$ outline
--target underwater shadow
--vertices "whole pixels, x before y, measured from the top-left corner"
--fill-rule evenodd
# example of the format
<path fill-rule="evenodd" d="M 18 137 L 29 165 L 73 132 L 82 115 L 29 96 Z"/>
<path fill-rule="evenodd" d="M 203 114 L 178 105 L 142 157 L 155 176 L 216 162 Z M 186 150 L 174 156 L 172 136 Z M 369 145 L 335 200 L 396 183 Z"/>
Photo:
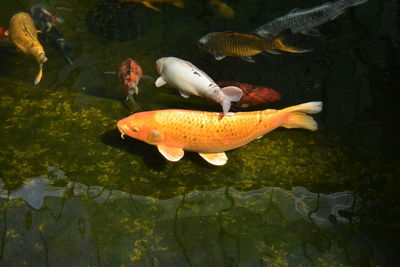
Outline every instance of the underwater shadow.
<path fill-rule="evenodd" d="M 125 135 L 123 140 L 121 137 L 121 133 L 116 129 L 114 129 L 106 132 L 100 136 L 101 141 L 105 144 L 126 152 L 132 154 L 139 155 L 142 159 L 146 166 L 158 172 L 166 170 L 167 162 L 158 151 L 155 147 Z"/>

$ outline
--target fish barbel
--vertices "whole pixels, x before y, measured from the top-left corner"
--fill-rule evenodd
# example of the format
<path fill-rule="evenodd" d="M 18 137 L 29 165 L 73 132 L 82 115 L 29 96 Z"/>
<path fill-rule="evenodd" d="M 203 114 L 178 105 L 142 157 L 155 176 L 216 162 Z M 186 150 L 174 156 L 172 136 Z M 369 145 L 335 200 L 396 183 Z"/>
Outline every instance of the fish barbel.
<path fill-rule="evenodd" d="M 34 25 L 34 23 L 30 15 L 24 12 L 20 12 L 12 16 L 10 20 L 10 26 L 8 32 L 9 37 L 14 44 L 18 49 L 24 53 L 32 55 L 36 60 L 39 64 L 39 72 L 34 82 L 35 85 L 39 83 L 42 77 L 43 63 L 47 61 L 44 50 L 37 38 L 37 31 Z"/>
<path fill-rule="evenodd" d="M 335 2 L 327 2 L 321 5 L 312 8 L 302 9 L 295 8 L 287 14 L 272 21 L 260 26 L 253 31 L 255 33 L 266 38 L 272 38 L 284 30 L 289 29 L 294 33 L 302 33 L 306 35 L 315 36 L 321 35 L 316 27 L 336 18 L 340 15 L 344 13 L 347 8 L 365 3 L 368 0 L 339 0 Z"/>
<path fill-rule="evenodd" d="M 315 101 L 293 106 L 280 110 L 269 109 L 261 111 L 230 113 L 226 117 L 221 113 L 185 110 L 159 110 L 136 113 L 119 121 L 117 125 L 122 137 L 126 135 L 157 146 L 160 153 L 167 159 L 171 161 L 178 161 L 184 156 L 184 150 L 189 151 L 197 152 L 208 162 L 215 165 L 224 165 L 227 160 L 225 152 L 245 145 L 271 131 L 279 127 L 292 128 L 301 128 L 313 131 L 318 129 L 317 123 L 312 117 L 306 114 L 312 114 L 320 112 L 322 108 L 322 102 Z"/>
<path fill-rule="evenodd" d="M 210 53 L 214 55 L 217 60 L 221 60 L 226 56 L 240 57 L 249 62 L 255 62 L 251 57 L 265 51 L 272 54 L 278 54 L 282 51 L 294 53 L 303 53 L 311 51 L 313 49 L 304 49 L 288 44 L 286 39 L 290 38 L 291 32 L 289 30 L 284 32 L 272 39 L 267 39 L 255 34 L 249 33 L 231 32 L 233 31 L 221 32 L 216 32 L 210 33 L 202 37 L 199 41 L 199 46 L 203 48 Z"/>

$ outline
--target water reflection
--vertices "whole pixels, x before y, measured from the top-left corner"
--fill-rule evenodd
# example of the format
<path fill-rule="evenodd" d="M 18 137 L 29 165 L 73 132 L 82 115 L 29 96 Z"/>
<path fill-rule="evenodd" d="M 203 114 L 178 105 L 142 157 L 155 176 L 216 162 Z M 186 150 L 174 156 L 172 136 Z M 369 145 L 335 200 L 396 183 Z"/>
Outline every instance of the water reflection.
<path fill-rule="evenodd" d="M 340 192 L 332 194 L 321 194 L 309 192 L 305 187 L 295 187 L 292 191 L 275 188 L 264 188 L 243 192 L 228 187 L 210 191 L 197 191 L 163 200 L 69 181 L 64 172 L 54 167 L 48 167 L 48 174 L 28 179 L 20 188 L 8 192 L 0 179 L 0 209 L 4 219 L 0 224 L 3 233 L 0 263 L 11 265 L 26 262 L 39 264 L 45 260 L 50 264 L 67 260 L 68 264 L 103 265 L 178 266 L 236 265 L 257 266 L 296 264 L 331 264 L 372 263 L 377 250 L 365 237 L 351 227 L 355 219 L 341 214 L 357 209 L 356 197 L 350 192 Z M 21 256 L 15 258 L 17 251 Z"/>

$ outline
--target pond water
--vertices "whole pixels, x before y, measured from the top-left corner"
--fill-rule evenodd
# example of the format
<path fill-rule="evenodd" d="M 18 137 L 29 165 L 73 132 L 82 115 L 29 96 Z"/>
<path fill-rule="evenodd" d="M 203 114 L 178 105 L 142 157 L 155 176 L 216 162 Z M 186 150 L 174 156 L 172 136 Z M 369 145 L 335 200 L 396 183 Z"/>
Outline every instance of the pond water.
<path fill-rule="evenodd" d="M 247 32 L 296 8 L 314 7 L 325 1 L 286 1 L 269 0 L 225 1 L 234 11 L 234 18 L 223 18 L 213 4 L 203 0 L 186 0 L 183 9 L 168 3 L 154 3 L 162 11 L 156 11 L 139 4 L 105 0 L 42 0 L 1 0 L 0 26 L 7 28 L 12 14 L 28 10 L 33 4 L 43 4 L 62 21 L 59 27 L 71 49 L 73 64 L 69 64 L 62 51 L 39 35 L 48 59 L 43 68 L 43 78 L 37 86 L 32 85 L 39 68 L 32 58 L 20 52 L 7 40 L 0 40 L 0 266 L 398 266 L 400 262 L 398 252 L 399 210 L 400 144 L 398 125 L 400 113 L 398 107 L 400 77 L 399 22 L 400 2 L 372 0 L 349 9 L 337 18 L 318 27 L 323 35 L 318 37 L 304 36 L 304 42 L 315 50 L 304 54 L 285 53 L 274 55 L 264 53 L 254 56 L 255 64 L 232 56 L 218 60 L 198 46 L 197 41 L 207 33 L 227 30 Z M 324 101 L 323 111 L 313 116 L 320 127 L 316 132 L 279 128 L 243 147 L 227 152 L 228 163 L 220 167 L 209 165 L 197 153 L 187 152 L 179 162 L 168 162 L 155 147 L 128 137 L 122 140 L 115 123 L 134 112 L 127 102 L 117 74 L 107 74 L 115 71 L 126 58 L 132 58 L 140 64 L 145 75 L 157 78 L 156 60 L 165 56 L 175 56 L 191 62 L 217 81 L 235 81 L 274 88 L 283 96 L 278 102 L 234 111 L 246 111 L 271 108 L 278 109 L 310 101 Z M 220 111 L 219 105 L 198 97 L 183 98 L 172 88 L 154 86 L 154 80 L 142 78 L 136 100 L 144 111 L 173 108 L 210 111 Z"/>

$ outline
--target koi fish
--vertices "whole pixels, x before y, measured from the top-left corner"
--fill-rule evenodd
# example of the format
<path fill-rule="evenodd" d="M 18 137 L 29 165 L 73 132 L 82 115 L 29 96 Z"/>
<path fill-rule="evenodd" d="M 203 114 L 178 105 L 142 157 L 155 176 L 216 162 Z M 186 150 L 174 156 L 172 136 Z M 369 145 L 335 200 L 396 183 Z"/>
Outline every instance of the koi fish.
<path fill-rule="evenodd" d="M 30 13 L 37 29 L 43 34 L 48 41 L 58 47 L 62 50 L 64 56 L 69 64 L 73 65 L 73 57 L 71 53 L 69 44 L 65 40 L 63 34 L 58 27 L 61 20 L 49 12 L 45 6 L 39 5 L 35 5 L 30 8 Z"/>
<path fill-rule="evenodd" d="M 292 128 L 301 128 L 314 131 L 318 128 L 317 122 L 308 114 L 314 114 L 322 111 L 322 102 L 309 102 L 280 110 L 268 109 L 259 111 L 232 113 L 231 116 L 225 116 L 221 113 L 186 110 L 163 110 L 149 111 L 136 113 L 119 121 L 117 125 L 122 137 L 126 135 L 158 147 L 159 152 L 169 161 L 179 161 L 184 155 L 184 150 L 196 152 L 209 163 L 219 166 L 224 165 L 227 161 L 226 151 L 241 147 L 279 127 Z"/>
<path fill-rule="evenodd" d="M 199 41 L 199 46 L 208 52 L 214 55 L 215 59 L 220 60 L 227 56 L 240 57 L 245 60 L 250 62 L 254 62 L 254 60 L 251 56 L 257 55 L 263 51 L 273 54 L 280 54 L 280 51 L 295 53 L 303 53 L 312 51 L 312 49 L 305 49 L 290 45 L 288 43 L 287 39 L 292 35 L 289 30 L 284 32 L 272 39 L 266 39 L 258 35 L 250 33 L 242 33 L 229 31 L 225 32 L 218 32 L 210 33 L 202 37 Z"/>
<path fill-rule="evenodd" d="M 24 12 L 20 12 L 12 16 L 10 20 L 10 26 L 8 32 L 9 37 L 14 44 L 18 49 L 24 53 L 32 55 L 35 58 L 39 65 L 39 72 L 34 82 L 35 86 L 39 83 L 42 77 L 43 71 L 43 63 L 47 61 L 44 50 L 41 44 L 37 38 L 37 31 L 34 25 L 34 23 L 30 15 Z"/>
<path fill-rule="evenodd" d="M 120 2 L 125 2 L 140 3 L 144 5 L 149 8 L 153 9 L 157 11 L 160 11 L 160 9 L 155 7 L 152 3 L 170 3 L 175 6 L 181 8 L 185 7 L 184 6 L 184 4 L 183 0 L 120 0 Z"/>
<path fill-rule="evenodd" d="M 218 9 L 218 14 L 222 17 L 227 18 L 229 19 L 234 17 L 234 13 L 233 9 L 226 4 L 227 3 L 222 2 L 219 0 L 209 0 L 208 2 L 209 4 L 217 7 Z"/>
<path fill-rule="evenodd" d="M 260 26 L 253 31 L 255 33 L 266 38 L 272 38 L 284 30 L 289 29 L 294 33 L 300 33 L 312 36 L 320 36 L 321 34 L 316 27 L 336 18 L 340 15 L 344 13 L 347 8 L 365 3 L 368 0 L 339 0 L 335 2 L 328 2 L 312 8 L 306 9 L 301 9 L 295 8 L 287 14 L 272 21 Z"/>
<path fill-rule="evenodd" d="M 223 114 L 227 114 L 231 106 L 231 102 L 238 102 L 242 96 L 242 92 L 240 88 L 232 86 L 225 87 L 221 89 L 208 75 L 189 62 L 175 57 L 164 57 L 157 60 L 157 69 L 160 76 L 156 81 L 155 85 L 158 87 L 165 85 L 167 83 L 178 90 L 182 97 L 187 98 L 191 95 L 199 96 L 210 99 L 222 105 Z"/>
<path fill-rule="evenodd" d="M 5 34 L 7 34 L 7 30 L 4 28 L 0 26 L 0 39 L 4 39 L 9 37 Z"/>
<path fill-rule="evenodd" d="M 132 59 L 130 58 L 129 58 L 122 62 L 122 63 L 119 68 L 118 73 L 119 78 L 123 85 L 123 88 L 127 96 L 127 98 L 136 109 L 141 110 L 140 106 L 137 103 L 134 99 L 133 96 L 135 94 L 137 95 L 139 92 L 138 84 L 142 76 L 142 70 L 139 64 Z"/>
<path fill-rule="evenodd" d="M 241 89 L 243 92 L 242 98 L 234 105 L 239 107 L 244 108 L 254 105 L 264 104 L 271 103 L 277 101 L 281 98 L 281 94 L 278 92 L 270 88 L 259 86 L 238 82 L 216 82 L 220 87 L 229 86 L 235 86 Z"/>

